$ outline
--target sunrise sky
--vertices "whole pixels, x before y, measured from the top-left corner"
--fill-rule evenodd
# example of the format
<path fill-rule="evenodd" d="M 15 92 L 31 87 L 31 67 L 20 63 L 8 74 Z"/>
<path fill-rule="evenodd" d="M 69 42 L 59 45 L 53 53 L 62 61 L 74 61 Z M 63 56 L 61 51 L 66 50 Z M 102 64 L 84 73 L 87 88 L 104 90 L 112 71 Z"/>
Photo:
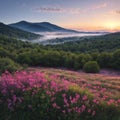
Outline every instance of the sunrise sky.
<path fill-rule="evenodd" d="M 63 27 L 79 30 L 95 31 L 97 30 L 104 31 L 120 31 L 120 0 L 0 0 L 0 22 L 3 22 L 7 24 L 17 22 L 23 20 L 24 20 L 32 22 L 42 22 L 44 21 L 53 23 Z"/>

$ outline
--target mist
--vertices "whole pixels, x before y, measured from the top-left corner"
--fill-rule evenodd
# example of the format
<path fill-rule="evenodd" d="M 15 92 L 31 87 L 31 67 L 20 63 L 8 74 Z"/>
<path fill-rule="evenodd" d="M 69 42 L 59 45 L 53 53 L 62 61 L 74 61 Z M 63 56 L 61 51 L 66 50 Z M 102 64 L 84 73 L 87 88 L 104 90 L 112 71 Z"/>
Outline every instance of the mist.
<path fill-rule="evenodd" d="M 43 42 L 41 43 L 49 41 L 49 44 L 51 40 L 53 43 L 53 40 L 60 39 L 64 38 L 62 39 L 67 38 L 80 37 L 95 36 L 102 35 L 102 33 L 81 33 L 67 32 L 36 32 L 36 34 L 39 34 L 43 36 L 39 39 L 31 41 L 31 42 L 35 43 L 39 43 Z"/>

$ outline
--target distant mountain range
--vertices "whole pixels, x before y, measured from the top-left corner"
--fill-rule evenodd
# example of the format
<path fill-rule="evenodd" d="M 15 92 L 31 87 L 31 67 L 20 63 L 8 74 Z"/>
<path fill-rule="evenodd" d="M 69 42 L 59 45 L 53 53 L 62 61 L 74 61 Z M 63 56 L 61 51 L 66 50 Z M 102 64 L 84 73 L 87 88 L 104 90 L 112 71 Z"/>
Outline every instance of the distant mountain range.
<path fill-rule="evenodd" d="M 16 28 L 6 25 L 5 24 L 0 22 L 0 34 L 3 35 L 10 37 L 22 39 L 33 40 L 31 39 L 36 39 L 42 36 L 36 34 L 21 30 L 21 29 Z"/>
<path fill-rule="evenodd" d="M 72 32 L 77 33 L 81 33 L 94 34 L 98 34 L 100 33 L 105 34 L 109 32 L 95 32 L 81 31 L 73 30 L 64 28 L 54 24 L 47 22 L 40 22 L 34 23 L 26 21 L 20 21 L 20 22 L 9 24 L 9 26 L 17 28 L 23 30 L 30 32 L 70 32 L 74 33 Z"/>
<path fill-rule="evenodd" d="M 103 38 L 101 37 L 108 38 L 115 38 L 113 37 L 118 38 L 120 36 L 120 32 L 113 33 L 109 34 L 106 32 L 93 32 L 77 31 L 63 28 L 56 25 L 52 24 L 48 22 L 33 23 L 25 21 L 21 21 L 13 24 L 5 25 L 5 24 L 0 22 L 0 34 L 10 37 L 29 40 L 34 40 L 39 38 L 43 36 L 41 35 L 35 34 L 36 31 L 36 33 L 39 32 L 68 32 L 81 33 L 85 34 L 84 33 L 90 34 L 94 33 L 93 34 L 101 33 L 104 35 L 100 37 Z"/>
<path fill-rule="evenodd" d="M 55 25 L 48 22 L 33 23 L 25 21 L 21 21 L 16 23 L 10 24 L 9 25 L 9 26 L 21 29 L 22 30 L 28 31 L 31 32 L 79 32 L 77 31 L 68 29 L 60 27 L 60 26 Z"/>

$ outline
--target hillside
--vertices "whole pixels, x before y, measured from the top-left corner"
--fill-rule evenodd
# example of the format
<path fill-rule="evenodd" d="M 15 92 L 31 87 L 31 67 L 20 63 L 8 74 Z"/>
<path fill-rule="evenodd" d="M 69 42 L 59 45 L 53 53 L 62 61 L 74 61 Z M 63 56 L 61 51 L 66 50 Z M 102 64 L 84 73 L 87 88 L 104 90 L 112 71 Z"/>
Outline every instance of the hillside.
<path fill-rule="evenodd" d="M 72 120 L 119 120 L 120 116 L 120 93 L 119 95 L 120 87 L 120 72 L 117 72 L 117 74 L 109 73 L 110 74 L 103 73 L 93 74 L 81 72 L 83 67 L 88 61 L 97 61 L 100 68 L 104 68 L 120 70 L 120 50 L 115 51 L 111 52 L 84 54 L 77 53 L 73 53 L 61 51 L 37 44 L 33 44 L 25 42 L 1 35 L 0 36 L 0 116 L 1 120 L 35 120 Z"/>
<path fill-rule="evenodd" d="M 62 32 L 77 32 L 77 31 L 66 29 L 58 26 L 50 23 L 48 22 L 33 23 L 25 21 L 21 21 L 17 23 L 9 24 L 9 26 L 10 26 L 21 29 L 26 31 L 33 32 L 59 32 L 57 31 Z"/>
<path fill-rule="evenodd" d="M 22 39 L 33 40 L 31 39 L 36 39 L 40 37 L 40 35 L 39 35 L 25 31 L 21 30 L 17 28 L 11 27 L 2 23 L 0 23 L 0 34 L 3 35 L 10 37 Z"/>
<path fill-rule="evenodd" d="M 87 52 L 86 53 L 98 52 L 102 52 L 107 51 L 105 52 L 113 51 L 117 49 L 120 49 L 120 32 L 115 32 L 117 33 L 113 33 L 99 36 L 89 37 L 79 37 L 69 38 L 65 38 L 65 41 L 64 38 L 62 39 L 53 40 L 49 43 L 53 44 L 51 43 L 58 43 L 56 42 L 60 43 L 57 45 L 48 46 L 54 49 L 66 51 L 82 53 L 85 52 L 83 53 Z M 69 41 L 70 38 L 71 42 L 67 42 L 60 44 L 61 43 L 59 42 Z"/>
<path fill-rule="evenodd" d="M 53 68 L 48 68 L 39 67 L 35 67 L 27 69 L 30 71 L 39 71 L 43 73 L 47 76 L 52 75 L 54 75 L 54 72 L 58 78 L 61 79 L 61 78 L 69 81 L 75 83 L 81 87 L 85 85 L 86 84 L 92 84 L 90 85 L 94 88 L 91 89 L 95 89 L 94 85 L 95 86 L 100 86 L 104 88 L 106 88 L 106 92 L 111 92 L 111 94 L 107 93 L 108 95 L 112 97 L 114 96 L 115 98 L 120 97 L 119 93 L 120 87 L 120 71 L 118 72 L 110 70 L 101 70 L 101 72 L 96 74 L 85 73 L 82 71 L 75 71 L 67 69 L 63 69 L 57 68 L 59 69 Z M 90 89 L 89 86 L 84 86 L 89 89 Z M 101 91 L 98 91 L 96 88 L 96 92 L 99 92 Z M 116 80 L 116 81 L 113 80 L 117 79 Z M 103 94 L 102 92 L 101 94 Z"/>
<path fill-rule="evenodd" d="M 71 51 L 73 52 L 67 52 L 62 48 L 58 50 L 58 48 L 56 48 L 53 46 L 43 46 L 38 44 L 34 44 L 26 42 L 24 42 L 14 39 L 0 35 L 0 57 L 7 57 L 18 63 L 22 65 L 34 66 L 53 67 L 62 67 L 76 70 L 81 69 L 83 69 L 84 66 L 87 62 L 92 61 L 96 61 L 100 67 L 100 68 L 104 68 L 120 70 L 120 49 L 117 49 L 117 44 L 115 47 L 113 43 L 118 44 L 118 48 L 119 46 L 119 41 L 117 42 L 110 42 L 112 43 L 107 46 L 110 47 L 111 47 L 111 52 L 107 52 L 107 51 L 105 48 L 107 44 L 105 45 L 103 44 L 104 47 L 101 47 L 102 48 L 104 48 L 102 53 L 96 52 L 91 52 L 92 48 L 85 52 L 89 52 L 89 54 L 78 52 L 76 54 L 74 50 Z M 84 51 L 86 47 L 87 49 L 87 46 L 83 46 L 82 50 L 83 49 Z M 97 50 L 101 49 L 99 45 L 99 49 L 96 48 Z M 6 68 L 4 65 L 2 66 L 5 68 Z M 114 50 L 112 49 L 113 47 L 114 49 Z M 69 51 L 71 50 L 70 48 Z M 75 49 L 75 46 L 74 47 Z M 11 69 L 10 70 L 11 72 Z"/>
<path fill-rule="evenodd" d="M 119 95 L 120 87 L 120 76 L 114 76 L 94 74 L 88 74 L 67 70 L 43 68 L 36 69 L 35 67 L 31 69 L 27 69 L 27 71 L 18 71 L 13 74 L 6 71 L 0 78 L 0 93 L 1 97 L 0 102 L 0 117 L 2 120 L 6 120 L 9 115 L 9 120 L 40 120 L 42 117 L 42 120 L 119 120 L 120 116 L 120 93 Z"/>

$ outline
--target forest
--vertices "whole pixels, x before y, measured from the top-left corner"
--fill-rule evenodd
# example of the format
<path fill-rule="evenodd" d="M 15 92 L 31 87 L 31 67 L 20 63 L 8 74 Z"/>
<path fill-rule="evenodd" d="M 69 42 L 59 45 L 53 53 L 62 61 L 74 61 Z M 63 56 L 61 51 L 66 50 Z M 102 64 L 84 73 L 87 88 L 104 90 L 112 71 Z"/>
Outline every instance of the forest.
<path fill-rule="evenodd" d="M 62 45 L 50 46 L 45 46 L 38 44 L 34 44 L 27 42 L 23 42 L 19 40 L 0 35 L 0 60 L 1 62 L 0 62 L 1 72 L 4 72 L 6 69 L 10 71 L 13 71 L 19 68 L 21 69 L 22 67 L 27 66 L 32 66 L 51 67 L 62 67 L 71 69 L 76 70 L 83 69 L 83 67 L 87 62 L 92 61 L 96 61 L 98 64 L 100 68 L 106 68 L 111 69 L 120 70 L 120 44 L 119 40 L 105 40 L 107 41 L 101 40 L 92 40 L 94 41 L 88 40 L 76 42 L 74 44 L 66 43 Z M 12 67 L 14 63 L 14 67 L 11 68 L 11 65 Z M 79 48 L 77 50 L 77 44 Z M 74 49 L 71 48 L 73 47 Z"/>
<path fill-rule="evenodd" d="M 55 48 L 55 50 L 72 51 L 70 52 L 79 53 L 85 53 L 100 52 L 112 52 L 117 49 L 120 49 L 120 33 L 118 32 L 110 34 L 109 34 L 91 37 L 84 37 L 80 38 L 82 37 L 78 38 L 78 37 L 71 38 L 72 40 L 71 42 L 66 42 L 63 44 L 53 45 L 52 47 L 50 46 L 51 48 Z M 58 42 L 62 42 L 64 39 L 59 39 Z M 65 41 L 67 40 L 68 41 L 68 38 L 65 38 Z M 57 40 L 53 40 L 56 41 L 57 44 Z"/>

